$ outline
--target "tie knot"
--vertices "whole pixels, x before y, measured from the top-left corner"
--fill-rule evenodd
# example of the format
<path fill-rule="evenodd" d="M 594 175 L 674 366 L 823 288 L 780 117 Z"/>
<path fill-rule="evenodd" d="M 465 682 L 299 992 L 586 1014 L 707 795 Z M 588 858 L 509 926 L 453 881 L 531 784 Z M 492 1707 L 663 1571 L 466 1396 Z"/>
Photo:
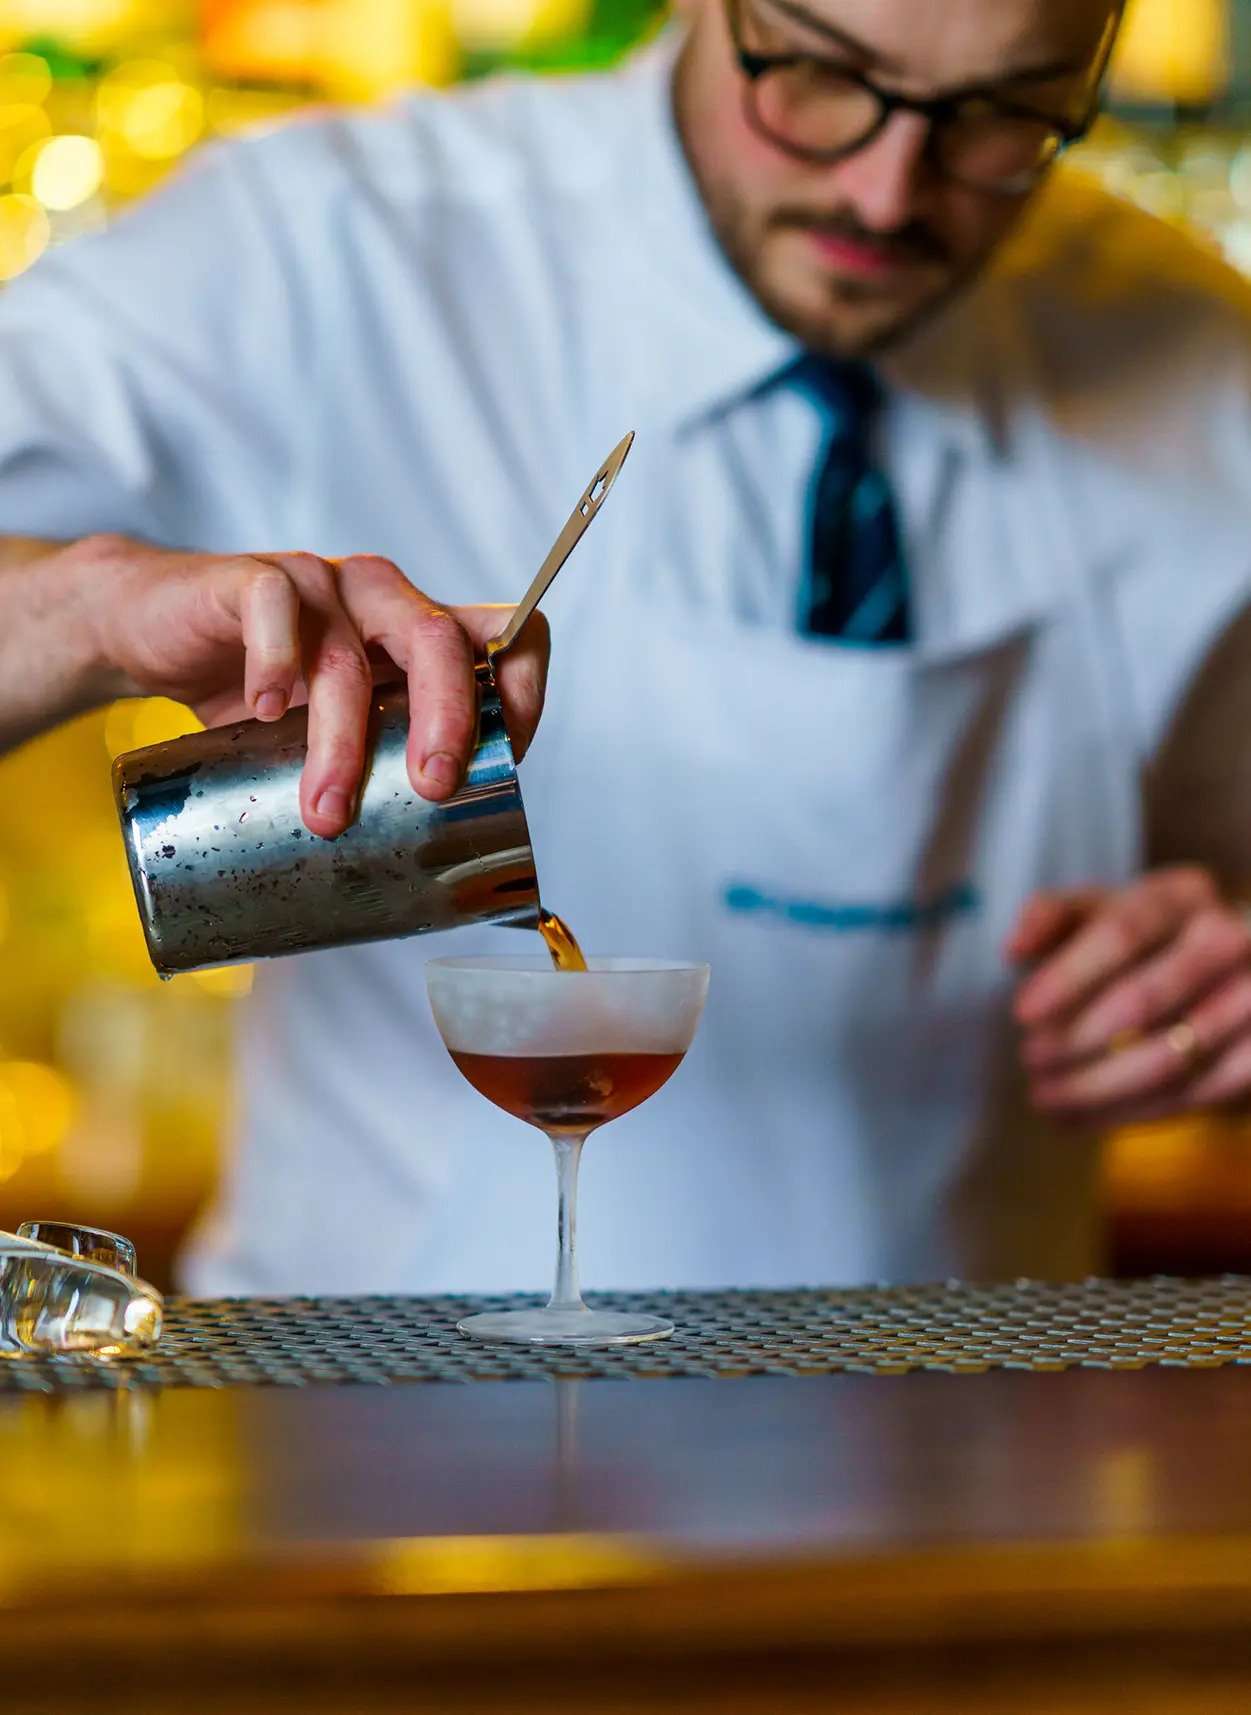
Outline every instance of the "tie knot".
<path fill-rule="evenodd" d="M 845 427 L 853 432 L 866 430 L 881 407 L 884 395 L 882 385 L 875 372 L 868 364 L 857 361 L 842 361 L 807 354 L 794 365 L 790 373 L 793 383 L 816 399 L 826 410 L 840 419 Z"/>

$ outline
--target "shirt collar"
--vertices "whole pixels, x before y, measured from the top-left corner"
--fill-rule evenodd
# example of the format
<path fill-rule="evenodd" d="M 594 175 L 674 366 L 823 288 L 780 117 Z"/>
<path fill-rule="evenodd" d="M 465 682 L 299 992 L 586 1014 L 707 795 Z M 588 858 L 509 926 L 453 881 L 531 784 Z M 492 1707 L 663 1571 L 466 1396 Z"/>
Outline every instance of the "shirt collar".
<path fill-rule="evenodd" d="M 680 140 L 673 108 L 673 80 L 684 32 L 675 25 L 638 53 L 623 74 L 630 84 L 631 138 L 635 159 L 629 177 L 643 239 L 627 259 L 630 292 L 647 346 L 647 369 L 656 379 L 650 414 L 681 432 L 731 407 L 777 380 L 804 353 L 799 341 L 773 323 L 727 260 L 710 222 Z M 888 390 L 925 415 L 934 432 L 965 450 L 1002 453 L 1002 426 L 995 400 L 977 380 L 983 370 L 976 303 L 981 286 L 963 294 L 877 365 Z"/>
<path fill-rule="evenodd" d="M 648 367 L 655 378 L 654 412 L 680 431 L 730 406 L 764 386 L 803 353 L 797 341 L 771 321 L 726 259 L 711 225 L 679 137 L 673 107 L 673 78 L 684 32 L 673 27 L 637 55 L 625 74 L 633 83 L 633 135 L 637 156 L 631 175 L 642 239 L 629 259 L 630 288 L 649 349 Z"/>

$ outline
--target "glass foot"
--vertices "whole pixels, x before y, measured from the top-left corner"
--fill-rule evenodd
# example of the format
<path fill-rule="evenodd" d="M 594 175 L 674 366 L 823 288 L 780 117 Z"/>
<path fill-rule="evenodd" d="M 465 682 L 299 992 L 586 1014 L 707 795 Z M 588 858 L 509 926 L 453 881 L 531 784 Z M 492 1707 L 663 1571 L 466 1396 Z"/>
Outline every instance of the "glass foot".
<path fill-rule="evenodd" d="M 475 1314 L 460 1321 L 457 1326 L 461 1333 L 479 1339 L 534 1344 L 602 1345 L 636 1343 L 667 1337 L 674 1332 L 674 1324 L 657 1317 L 635 1313 L 586 1310 L 580 1311 L 537 1309 Z"/>

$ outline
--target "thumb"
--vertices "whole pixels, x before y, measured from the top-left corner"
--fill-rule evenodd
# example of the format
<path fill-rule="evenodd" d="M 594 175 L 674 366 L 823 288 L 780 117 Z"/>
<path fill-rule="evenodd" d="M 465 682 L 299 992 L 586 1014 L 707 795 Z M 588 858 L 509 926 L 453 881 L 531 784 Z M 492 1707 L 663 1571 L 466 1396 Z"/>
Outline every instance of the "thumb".
<path fill-rule="evenodd" d="M 531 744 L 544 706 L 552 639 L 547 620 L 539 611 L 532 615 L 511 647 L 497 658 L 494 671 L 516 759 L 520 763 Z M 513 610 L 510 606 L 478 605 L 458 607 L 451 610 L 470 638 L 480 659 L 485 656 L 487 643 L 503 631 Z"/>

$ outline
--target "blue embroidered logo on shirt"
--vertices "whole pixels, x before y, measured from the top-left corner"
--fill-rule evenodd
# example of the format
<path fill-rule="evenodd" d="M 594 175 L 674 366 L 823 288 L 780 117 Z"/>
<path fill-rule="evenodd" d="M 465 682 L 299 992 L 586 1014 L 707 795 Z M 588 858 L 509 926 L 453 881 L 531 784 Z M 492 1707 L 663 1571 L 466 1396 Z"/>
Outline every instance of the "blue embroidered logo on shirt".
<path fill-rule="evenodd" d="M 934 929 L 961 917 L 976 915 L 981 910 L 981 896 L 971 882 L 960 883 L 928 899 L 890 901 L 881 903 L 817 901 L 772 895 L 751 884 L 735 882 L 726 886 L 723 900 L 728 910 L 738 915 L 769 916 L 803 927 L 841 934 L 870 932 L 911 933 Z"/>

